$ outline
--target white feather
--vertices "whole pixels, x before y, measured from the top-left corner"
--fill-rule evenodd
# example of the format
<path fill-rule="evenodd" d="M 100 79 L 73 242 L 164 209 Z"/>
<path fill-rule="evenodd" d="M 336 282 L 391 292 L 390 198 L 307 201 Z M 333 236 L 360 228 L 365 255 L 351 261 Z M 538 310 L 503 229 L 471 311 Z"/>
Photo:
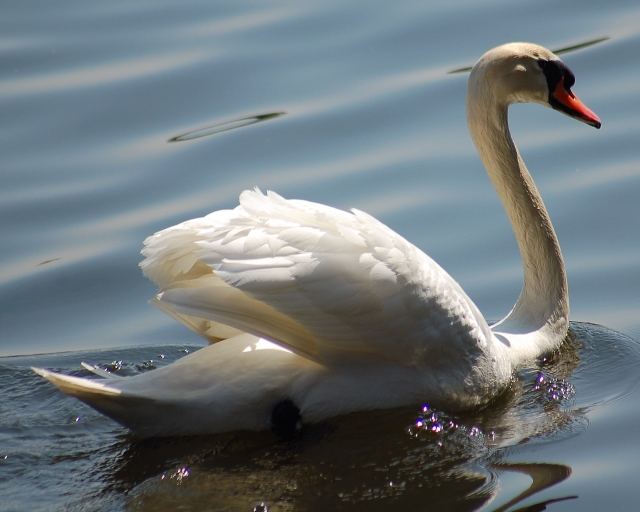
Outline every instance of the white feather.
<path fill-rule="evenodd" d="M 369 356 L 411 365 L 428 366 L 431 358 L 450 353 L 480 353 L 491 333 L 474 305 L 453 279 L 424 253 L 378 221 L 360 211 L 350 213 L 306 201 L 289 201 L 272 192 L 264 194 L 257 190 L 242 192 L 238 208 L 221 216 L 211 215 L 175 226 L 150 237 L 145 244 L 143 270 L 163 290 L 157 299 L 168 309 L 174 309 L 178 315 L 197 316 L 236 327 L 285 345 L 295 351 L 320 362 L 343 361 Z M 276 316 L 279 323 L 284 318 L 305 336 L 298 339 L 291 330 L 286 337 L 273 335 Z"/>

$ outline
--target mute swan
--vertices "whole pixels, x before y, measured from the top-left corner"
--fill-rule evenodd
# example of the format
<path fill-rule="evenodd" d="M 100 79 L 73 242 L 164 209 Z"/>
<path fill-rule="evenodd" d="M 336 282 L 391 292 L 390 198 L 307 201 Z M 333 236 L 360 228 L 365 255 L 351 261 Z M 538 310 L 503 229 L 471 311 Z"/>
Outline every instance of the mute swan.
<path fill-rule="evenodd" d="M 567 333 L 569 308 L 566 275 L 558 241 L 542 199 L 510 135 L 506 114 L 510 103 L 533 102 L 554 108 L 599 129 L 601 120 L 570 91 L 575 79 L 570 70 L 549 50 L 529 43 L 511 43 L 487 51 L 473 67 L 468 84 L 467 111 L 470 133 L 512 225 L 524 264 L 524 286 L 515 306 L 506 317 L 491 327 L 456 281 L 423 252 L 377 220 L 358 210 L 347 212 L 319 204 L 283 198 L 271 192 L 244 191 L 239 206 L 178 224 L 148 237 L 144 244 L 142 270 L 161 289 L 154 301 L 162 309 L 214 343 L 163 368 L 127 378 L 107 375 L 105 379 L 86 379 L 33 369 L 66 393 L 76 397 L 142 436 L 212 433 L 242 429 L 277 429 L 290 433 L 299 421 L 310 422 L 353 411 L 408 405 L 426 400 L 449 410 L 472 408 L 485 404 L 509 383 L 515 369 L 539 355 L 558 348 Z M 86 365 L 103 377 L 106 373 Z"/>

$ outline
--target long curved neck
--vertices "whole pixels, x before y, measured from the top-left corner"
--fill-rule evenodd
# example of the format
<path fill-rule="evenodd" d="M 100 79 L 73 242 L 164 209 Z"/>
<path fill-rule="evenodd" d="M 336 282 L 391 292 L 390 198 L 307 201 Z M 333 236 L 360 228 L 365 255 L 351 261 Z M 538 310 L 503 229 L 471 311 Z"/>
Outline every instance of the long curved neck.
<path fill-rule="evenodd" d="M 550 350 L 558 346 L 567 333 L 569 308 L 567 279 L 559 243 L 544 203 L 510 135 L 507 114 L 508 104 L 496 101 L 488 88 L 474 87 L 471 80 L 467 102 L 468 125 L 474 142 L 490 178 L 503 204 L 517 240 L 523 264 L 524 282 L 520 296 L 510 313 L 491 328 L 496 333 L 503 333 L 509 341 L 527 338 L 518 349 L 525 355 L 539 355 L 540 351 Z M 534 347 L 526 335 L 534 335 Z"/>

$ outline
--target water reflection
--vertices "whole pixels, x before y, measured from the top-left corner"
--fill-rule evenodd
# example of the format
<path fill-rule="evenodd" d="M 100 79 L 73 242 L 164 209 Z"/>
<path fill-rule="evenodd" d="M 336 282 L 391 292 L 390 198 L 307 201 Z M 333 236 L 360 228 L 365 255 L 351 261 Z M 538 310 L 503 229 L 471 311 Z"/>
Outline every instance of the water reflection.
<path fill-rule="evenodd" d="M 532 480 L 530 487 L 506 503 L 494 510 L 494 512 L 500 512 L 505 511 L 529 497 L 557 484 L 567 479 L 571 474 L 571 468 L 567 466 L 559 464 L 535 463 L 505 463 L 492 465 L 495 469 L 501 472 L 515 472 L 524 474 L 530 477 Z M 514 510 L 513 512 L 532 512 L 546 510 L 546 506 L 556 502 L 579 498 L 573 495 L 543 501 Z"/>

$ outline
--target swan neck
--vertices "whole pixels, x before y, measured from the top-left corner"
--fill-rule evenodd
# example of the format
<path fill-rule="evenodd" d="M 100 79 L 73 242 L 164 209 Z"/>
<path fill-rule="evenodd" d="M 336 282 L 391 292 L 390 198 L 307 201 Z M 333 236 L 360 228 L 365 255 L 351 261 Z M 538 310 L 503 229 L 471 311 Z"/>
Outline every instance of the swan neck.
<path fill-rule="evenodd" d="M 500 198 L 513 229 L 522 259 L 524 278 L 523 287 L 519 298 L 510 313 L 493 327 L 494 331 L 519 334 L 539 333 L 544 346 L 538 349 L 551 349 L 558 345 L 566 335 L 568 324 L 568 287 L 564 264 L 558 240 L 542 198 L 510 134 L 508 123 L 508 103 L 497 102 L 488 90 L 486 95 L 478 94 L 478 89 L 470 87 L 467 107 L 470 132 L 489 176 Z"/>

